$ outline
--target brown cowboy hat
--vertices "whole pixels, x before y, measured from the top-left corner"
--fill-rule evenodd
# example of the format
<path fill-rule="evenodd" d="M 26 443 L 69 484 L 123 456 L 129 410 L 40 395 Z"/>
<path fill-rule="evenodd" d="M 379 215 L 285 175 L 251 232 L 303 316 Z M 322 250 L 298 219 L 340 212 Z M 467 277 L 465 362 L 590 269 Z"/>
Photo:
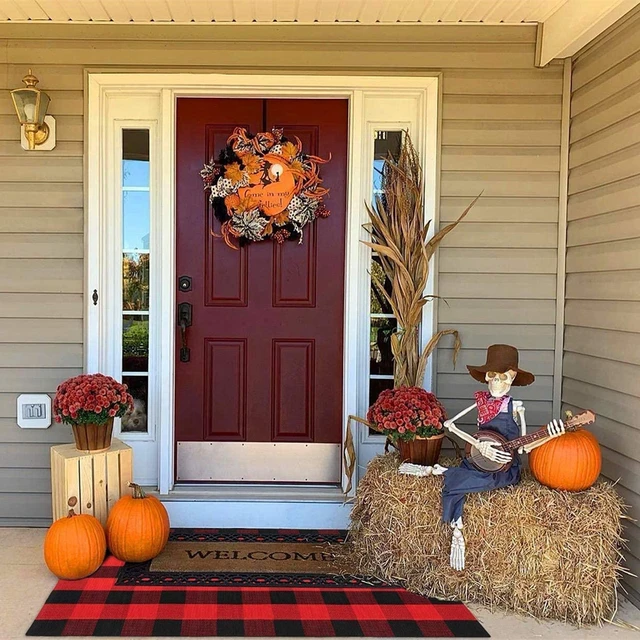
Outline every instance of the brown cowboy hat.
<path fill-rule="evenodd" d="M 496 344 L 488 347 L 487 352 L 486 363 L 481 366 L 475 366 L 467 365 L 467 368 L 472 377 L 479 382 L 485 382 L 485 374 L 489 371 L 504 373 L 509 370 L 515 370 L 517 374 L 511 386 L 527 386 L 534 382 L 535 376 L 531 373 L 518 367 L 519 356 L 518 351 L 515 347 L 504 344 Z"/>

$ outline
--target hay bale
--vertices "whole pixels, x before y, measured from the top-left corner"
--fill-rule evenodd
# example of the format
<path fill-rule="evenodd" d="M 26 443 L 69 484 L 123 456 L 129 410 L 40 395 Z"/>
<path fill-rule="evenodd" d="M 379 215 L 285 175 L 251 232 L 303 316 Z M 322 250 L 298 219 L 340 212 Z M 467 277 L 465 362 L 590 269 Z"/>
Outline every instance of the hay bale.
<path fill-rule="evenodd" d="M 451 527 L 441 522 L 441 477 L 415 477 L 398 473 L 399 457 L 395 454 L 375 457 L 360 483 L 351 516 L 350 538 L 351 562 L 357 566 L 358 572 L 401 583 L 409 589 L 427 596 L 478 603 L 540 618 L 551 618 L 577 624 L 598 623 L 611 618 L 616 608 L 616 590 L 621 570 L 621 521 L 624 516 L 624 504 L 611 483 L 602 480 L 589 490 L 578 493 L 555 491 L 541 485 L 525 472 L 519 485 L 485 493 L 468 495 L 463 518 L 466 547 L 466 570 L 457 573 L 449 565 Z"/>

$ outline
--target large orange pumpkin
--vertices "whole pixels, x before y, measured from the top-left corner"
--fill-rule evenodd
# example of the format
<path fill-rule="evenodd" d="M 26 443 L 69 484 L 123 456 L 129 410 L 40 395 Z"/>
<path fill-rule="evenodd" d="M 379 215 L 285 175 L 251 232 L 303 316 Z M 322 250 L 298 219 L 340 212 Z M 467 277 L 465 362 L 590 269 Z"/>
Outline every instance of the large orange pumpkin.
<path fill-rule="evenodd" d="M 72 507 L 68 516 L 55 521 L 48 530 L 44 543 L 44 558 L 47 566 L 53 574 L 62 579 L 72 580 L 85 578 L 95 572 L 101 565 L 104 559 L 107 547 L 104 529 L 99 521 L 93 516 L 86 514 L 76 515 Z M 74 506 L 77 502 L 72 498 L 69 502 L 70 506 Z"/>
<path fill-rule="evenodd" d="M 114 505 L 109 514 L 106 525 L 108 544 L 111 553 L 120 560 L 131 562 L 144 562 L 153 558 L 161 552 L 168 541 L 170 524 L 166 509 L 157 498 L 145 495 L 141 487 L 133 482 L 128 485 L 133 488 L 133 496 L 124 496 Z"/>
<path fill-rule="evenodd" d="M 529 464 L 534 477 L 541 483 L 551 488 L 572 491 L 582 491 L 592 486 L 598 478 L 601 468 L 601 453 L 599 445 L 594 435 L 586 430 L 580 429 L 576 431 L 566 433 L 531 451 L 529 455 Z"/>

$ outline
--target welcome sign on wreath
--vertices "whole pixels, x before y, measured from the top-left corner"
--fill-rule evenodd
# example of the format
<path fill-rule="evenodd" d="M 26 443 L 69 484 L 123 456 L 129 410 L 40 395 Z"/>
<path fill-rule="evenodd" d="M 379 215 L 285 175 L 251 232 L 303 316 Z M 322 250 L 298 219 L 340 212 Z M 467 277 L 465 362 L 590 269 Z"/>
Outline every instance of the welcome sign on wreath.
<path fill-rule="evenodd" d="M 221 235 L 230 247 L 237 249 L 234 239 L 241 245 L 270 238 L 279 243 L 289 239 L 302 241 L 304 227 L 318 217 L 327 217 L 329 212 L 322 202 L 329 190 L 321 186 L 318 166 L 329 161 L 304 153 L 301 142 L 296 136 L 292 141 L 283 136 L 283 130 L 274 128 L 271 132 L 263 132 L 253 135 L 243 128 L 236 128 L 227 141 L 227 145 L 221 152 L 217 163 L 206 164 L 201 172 L 205 188 L 210 190 L 210 199 L 216 218 L 222 222 Z"/>

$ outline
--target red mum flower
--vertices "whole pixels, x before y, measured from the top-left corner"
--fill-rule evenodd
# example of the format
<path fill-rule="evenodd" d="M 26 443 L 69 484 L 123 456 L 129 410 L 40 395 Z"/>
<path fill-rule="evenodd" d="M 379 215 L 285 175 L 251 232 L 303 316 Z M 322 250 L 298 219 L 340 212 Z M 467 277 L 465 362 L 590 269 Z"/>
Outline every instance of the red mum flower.
<path fill-rule="evenodd" d="M 72 424 L 80 424 L 97 421 L 102 422 L 111 417 L 115 417 L 124 413 L 125 405 L 132 401 L 131 396 L 126 393 L 126 387 L 110 377 L 100 374 L 85 374 L 67 380 L 58 385 L 53 404 L 54 419 L 58 422 L 64 422 Z"/>
<path fill-rule="evenodd" d="M 441 404 L 433 394 L 421 388 L 415 387 L 400 387 L 393 389 L 388 389 L 381 392 L 376 401 L 369 409 L 367 413 L 367 420 L 373 424 L 377 429 L 388 435 L 393 439 L 403 439 L 412 438 L 416 436 L 427 437 L 442 433 L 442 422 L 446 415 Z"/>

